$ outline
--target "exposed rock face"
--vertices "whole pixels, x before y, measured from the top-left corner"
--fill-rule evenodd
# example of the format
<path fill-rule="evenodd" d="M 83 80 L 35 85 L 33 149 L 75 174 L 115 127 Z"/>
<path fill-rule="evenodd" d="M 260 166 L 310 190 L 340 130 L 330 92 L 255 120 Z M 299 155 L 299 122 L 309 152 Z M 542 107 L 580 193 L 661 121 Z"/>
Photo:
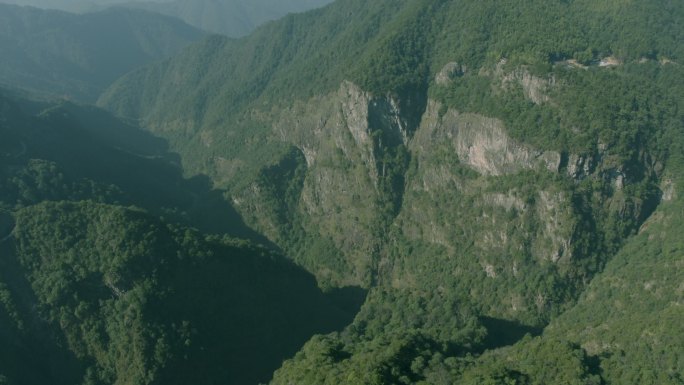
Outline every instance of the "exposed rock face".
<path fill-rule="evenodd" d="M 580 180 L 585 178 L 589 175 L 594 171 L 596 166 L 596 162 L 593 156 L 589 156 L 587 157 L 574 154 L 569 156 L 566 172 L 572 178 L 576 180 Z"/>
<path fill-rule="evenodd" d="M 590 231 L 585 222 L 595 215 L 641 217 L 645 204 L 629 200 L 621 191 L 631 178 L 602 145 L 595 153 L 578 155 L 538 150 L 510 138 L 501 120 L 443 108 L 437 101 L 428 101 L 417 128 L 411 125 L 413 111 L 406 111 L 406 102 L 387 96 L 375 96 L 346 81 L 336 92 L 294 104 L 288 110 L 263 113 L 265 122 L 272 122 L 274 138 L 297 147 L 303 171 L 296 199 L 288 208 L 272 209 L 265 203 L 279 200 L 266 180 L 258 181 L 233 199 L 247 221 L 278 244 L 287 243 L 293 229 L 301 229 L 302 248 L 320 250 L 328 259 L 300 257 L 295 251 L 292 255 L 326 286 L 386 284 L 396 288 L 429 287 L 433 281 L 459 286 L 458 292 L 469 292 L 473 303 L 495 303 L 482 314 L 529 322 L 569 299 L 553 298 L 558 286 L 568 287 L 568 297 L 573 285 L 582 285 L 586 276 L 577 266 L 581 258 L 594 258 L 591 243 L 574 241 L 593 237 L 582 232 Z M 403 183 L 391 187 L 400 190 L 401 204 L 388 223 L 386 169 L 387 148 L 403 147 L 411 158 L 412 167 L 405 173 Z M 558 182 L 561 177 L 577 185 L 588 178 L 610 187 L 604 195 L 578 197 L 568 186 Z M 477 283 L 493 278 L 501 288 L 493 302 L 490 292 L 477 290 Z M 549 283 L 548 291 L 526 291 L 524 281 Z M 594 213 L 582 211 L 582 206 L 604 211 Z M 224 162 L 228 170 L 238 166 Z M 578 206 L 576 199 L 586 200 Z"/>
<path fill-rule="evenodd" d="M 374 132 L 380 131 L 396 140 L 406 144 L 410 134 L 407 121 L 403 118 L 397 101 L 390 97 L 375 97 L 361 89 L 353 83 L 344 81 L 336 94 L 316 98 L 304 103 L 299 101 L 290 109 L 282 113 L 274 124 L 274 130 L 282 140 L 295 144 L 306 156 L 308 166 L 312 167 L 321 159 L 328 158 L 330 154 L 319 156 L 321 150 L 341 150 L 344 157 L 351 160 L 360 158 L 367 169 L 370 178 L 377 184 L 378 180 L 378 166 L 375 147 L 384 145 L 373 138 Z"/>
<path fill-rule="evenodd" d="M 307 171 L 302 186 L 296 214 L 306 218 L 303 222 L 304 232 L 316 239 L 326 239 L 328 250 L 340 255 L 339 266 L 311 266 L 305 261 L 300 261 L 317 274 L 320 280 L 337 285 L 367 285 L 380 247 L 378 236 L 385 211 L 382 207 L 387 198 L 380 184 L 387 171 L 383 162 L 383 150 L 389 146 L 405 146 L 411 135 L 410 120 L 400 108 L 401 102 L 391 97 L 374 96 L 350 82 L 343 82 L 337 92 L 303 102 L 297 102 L 288 110 L 275 112 L 273 131 L 278 139 L 295 145 L 305 157 Z M 252 224 L 279 244 L 279 236 L 275 219 L 269 219 L 268 210 L 259 207 L 261 199 L 255 199 L 263 189 L 256 185 L 237 198 L 244 213 L 256 212 Z"/>
<path fill-rule="evenodd" d="M 536 216 L 541 219 L 542 223 L 540 227 L 540 236 L 536 237 L 532 246 L 533 254 L 540 258 L 549 260 L 557 264 L 563 257 L 567 264 L 572 257 L 571 241 L 573 234 L 573 228 L 567 224 L 572 222 L 573 213 L 569 199 L 565 193 L 560 191 L 556 192 L 545 191 L 541 190 L 538 194 L 535 202 Z"/>
<path fill-rule="evenodd" d="M 673 180 L 668 178 L 664 180 L 661 186 L 662 194 L 662 200 L 667 202 L 675 200 L 677 197 L 677 193 L 674 184 Z"/>
<path fill-rule="evenodd" d="M 524 67 L 517 68 L 510 72 L 506 73 L 502 67 L 507 63 L 503 60 L 496 68 L 495 73 L 497 77 L 501 78 L 501 84 L 502 88 L 506 88 L 515 83 L 519 84 L 522 88 L 527 98 L 535 104 L 542 104 L 548 102 L 550 99 L 548 95 L 549 91 L 555 86 L 556 82 L 554 77 L 550 77 L 546 79 L 533 75 Z"/>
<path fill-rule="evenodd" d="M 455 62 L 450 62 L 445 65 L 435 77 L 436 84 L 444 86 L 449 84 L 453 78 L 457 76 L 461 76 L 467 72 L 467 68 L 465 65 L 461 65 Z"/>
<path fill-rule="evenodd" d="M 555 173 L 560 168 L 561 154 L 549 151 L 544 152 L 535 150 L 515 142 L 507 135 L 503 124 L 500 120 L 473 114 L 462 114 L 456 111 L 450 110 L 440 119 L 438 112 L 441 107 L 437 102 L 430 102 L 423 120 L 424 124 L 423 135 L 438 136 L 442 140 L 448 140 L 453 143 L 453 148 L 461 162 L 467 164 L 483 175 L 502 175 L 515 173 L 523 169 L 535 169 L 541 166 Z"/>
<path fill-rule="evenodd" d="M 547 94 L 550 88 L 555 84 L 555 80 L 552 78 L 547 80 L 532 75 L 528 72 L 524 70 L 515 70 L 508 79 L 518 81 L 523 88 L 526 97 L 536 104 L 541 104 L 549 101 L 550 99 Z"/>
<path fill-rule="evenodd" d="M 491 193 L 483 195 L 483 201 L 493 206 L 498 206 L 503 208 L 508 211 L 513 209 L 521 211 L 527 209 L 527 204 L 521 199 L 510 192 L 506 194 L 502 193 Z"/>
<path fill-rule="evenodd" d="M 603 58 L 599 62 L 599 67 L 611 67 L 618 66 L 623 64 L 622 61 L 615 57 L 611 56 Z"/>
<path fill-rule="evenodd" d="M 408 146 L 418 166 L 407 182 L 404 205 L 395 223 L 410 243 L 436 245 L 443 250 L 440 258 L 435 257 L 433 249 L 423 255 L 419 250 L 396 261 L 388 279 L 396 287 L 410 286 L 412 282 L 434 279 L 435 271 L 424 264 L 451 266 L 439 282 L 454 280 L 477 302 L 480 295 L 493 295 L 476 290 L 472 282 L 495 278 L 502 289 L 499 307 L 484 311 L 494 316 L 520 319 L 548 309 L 551 300 L 546 292 L 526 292 L 520 285 L 521 281 L 538 279 L 539 266 L 548 266 L 553 281 L 567 279 L 566 266 L 573 264 L 572 239 L 577 219 L 568 194 L 553 184 L 544 182 L 541 175 L 560 172 L 561 157 L 559 153 L 538 151 L 513 141 L 507 134 L 501 121 L 474 114 L 463 114 L 449 109 L 440 116 L 440 103 L 430 101 L 419 128 Z M 522 172 L 541 176 L 526 183 L 508 184 Z M 420 275 L 423 269 L 432 273 L 434 278 Z"/>

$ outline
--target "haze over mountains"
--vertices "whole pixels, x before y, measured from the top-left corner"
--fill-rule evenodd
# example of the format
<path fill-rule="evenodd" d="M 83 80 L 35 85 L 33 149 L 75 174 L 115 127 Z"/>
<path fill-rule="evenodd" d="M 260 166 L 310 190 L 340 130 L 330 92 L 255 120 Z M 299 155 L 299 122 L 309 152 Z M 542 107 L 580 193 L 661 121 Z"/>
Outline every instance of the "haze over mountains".
<path fill-rule="evenodd" d="M 269 21 L 275 20 L 290 13 L 301 12 L 320 7 L 332 2 L 332 0 L 197 0 L 175 0 L 170 2 L 132 2 L 124 4 L 125 6 L 145 9 L 180 18 L 189 24 L 210 32 L 222 34 L 232 37 L 241 37 L 253 31 L 256 27 Z"/>
<path fill-rule="evenodd" d="M 684 143 L 684 3 L 668 1 L 337 0 L 328 6 L 268 23 L 241 39 L 209 35 L 160 61 L 150 62 L 109 83 L 82 83 L 102 91 L 95 107 L 27 95 L 26 88 L 55 94 L 49 87 L 17 79 L 15 91 L 3 90 L 0 102 L 0 384 L 312 384 L 526 384 L 684 384 Z M 174 41 L 179 34 L 160 35 L 143 28 L 141 34 L 152 42 Z M 109 10 L 137 20 L 137 11 Z M 70 30 L 55 23 L 54 34 Z M 26 43 L 40 55 L 47 49 Z M 56 73 L 66 86 L 76 83 Z"/>
<path fill-rule="evenodd" d="M 115 5 L 129 8 L 144 9 L 179 18 L 189 24 L 209 32 L 223 34 L 232 37 L 240 37 L 247 34 L 263 23 L 277 19 L 289 13 L 300 12 L 326 5 L 333 0 L 183 0 L 154 0 L 144 1 L 108 0 L 1 0 L 4 2 L 50 9 L 56 9 L 77 12 L 87 12 L 101 10 L 107 7 Z"/>
<path fill-rule="evenodd" d="M 171 56 L 187 45 L 204 37 L 204 33 L 174 18 L 140 10 L 114 9 L 80 15 L 57 11 L 0 4 L 0 48 L 3 54 L 0 60 L 0 84 L 89 102 L 96 100 L 99 94 L 117 78 L 138 67 Z"/>
<path fill-rule="evenodd" d="M 102 8 L 126 2 L 121 0 L 0 0 L 0 3 L 11 4 L 47 9 L 58 10 L 79 13 L 102 10 Z M 168 0 L 158 0 L 161 1 L 170 1 Z"/>

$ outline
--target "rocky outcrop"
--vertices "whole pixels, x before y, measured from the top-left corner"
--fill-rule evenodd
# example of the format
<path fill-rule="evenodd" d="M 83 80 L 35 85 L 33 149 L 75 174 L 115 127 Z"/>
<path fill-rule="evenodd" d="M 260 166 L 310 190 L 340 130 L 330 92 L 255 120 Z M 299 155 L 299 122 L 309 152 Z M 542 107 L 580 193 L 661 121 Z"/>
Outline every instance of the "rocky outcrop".
<path fill-rule="evenodd" d="M 591 174 L 595 169 L 597 164 L 597 160 L 592 156 L 583 156 L 575 154 L 568 155 L 568 160 L 566 170 L 567 175 L 576 180 L 581 180 L 585 178 Z"/>
<path fill-rule="evenodd" d="M 435 84 L 444 86 L 449 84 L 454 77 L 461 76 L 467 72 L 467 67 L 458 63 L 454 62 L 449 62 L 436 74 L 435 79 Z"/>
<path fill-rule="evenodd" d="M 671 178 L 666 178 L 661 184 L 662 195 L 661 199 L 666 202 L 674 201 L 677 197 L 677 192 L 675 188 L 675 184 Z"/>
<path fill-rule="evenodd" d="M 425 247 L 395 262 L 387 280 L 397 287 L 405 287 L 424 279 L 455 283 L 464 292 L 468 292 L 475 303 L 492 302 L 492 294 L 476 290 L 477 282 L 495 279 L 502 292 L 496 294 L 498 305 L 484 312 L 493 316 L 521 319 L 545 312 L 554 305 L 549 291 L 526 291 L 524 282 L 542 279 L 561 282 L 571 279 L 567 267 L 573 264 L 573 238 L 578 219 L 573 209 L 570 194 L 547 180 L 555 173 L 562 172 L 560 152 L 540 151 L 511 139 L 501 121 L 476 114 L 465 114 L 443 107 L 435 101 L 429 101 L 421 125 L 410 142 L 409 148 L 417 166 L 407 181 L 404 205 L 394 224 L 409 244 L 428 244 L 439 249 Z M 432 265 L 444 270 L 444 277 L 434 279 L 435 269 Z M 421 271 L 429 271 L 433 278 L 421 275 Z M 539 271 L 547 271 L 548 277 L 539 276 Z"/>
<path fill-rule="evenodd" d="M 416 118 L 405 110 L 407 103 L 393 96 L 376 96 L 364 91 L 352 82 L 344 81 L 335 93 L 296 102 L 289 109 L 260 113 L 265 123 L 272 123 L 275 139 L 295 145 L 306 158 L 306 172 L 300 194 L 296 215 L 306 218 L 303 222 L 304 232 L 313 239 L 327 239 L 333 252 L 342 256 L 339 265 L 347 264 L 346 272 L 338 266 L 310 266 L 303 262 L 320 280 L 337 285 L 367 285 L 380 244 L 377 234 L 387 213 L 383 206 L 389 200 L 383 179 L 388 173 L 385 156 L 387 149 L 408 144 L 414 130 L 411 122 Z M 253 186 L 238 198 L 246 212 L 259 212 L 253 225 L 277 243 L 276 232 L 267 211 L 258 207 L 259 203 L 254 199 L 262 189 Z M 225 160 L 224 167 L 230 171 L 236 166 Z"/>
<path fill-rule="evenodd" d="M 457 290 L 471 293 L 472 301 L 495 304 L 484 313 L 497 317 L 533 322 L 537 314 L 547 314 L 562 286 L 571 294 L 574 285 L 582 285 L 586 274 L 576 265 L 581 258 L 592 258 L 595 234 L 586 234 L 594 215 L 640 217 L 643 204 L 626 196 L 623 188 L 632 178 L 625 167 L 600 144 L 594 153 L 570 154 L 539 150 L 510 138 L 502 120 L 446 108 L 436 101 L 429 101 L 419 119 L 406 108 L 407 102 L 388 96 L 375 96 L 346 81 L 334 93 L 295 103 L 288 109 L 262 113 L 266 122 L 272 122 L 275 139 L 293 144 L 299 150 L 305 171 L 291 218 L 285 221 L 267 220 L 272 214 L 258 205 L 270 200 L 263 196 L 269 189 L 255 185 L 239 198 L 240 206 L 258 214 L 251 224 L 278 244 L 278 228 L 295 223 L 302 228 L 305 248 L 319 248 L 327 257 L 308 260 L 291 254 L 326 286 L 386 284 L 403 289 L 428 285 L 424 280 L 435 280 L 434 269 L 445 275 L 437 280 L 465 286 Z M 386 171 L 387 148 L 404 147 L 411 159 L 411 167 L 403 172 L 402 183 L 391 188 L 400 189 L 401 205 L 388 224 Z M 564 177 L 575 182 L 576 187 L 589 178 L 607 187 L 583 197 L 558 180 Z M 493 278 L 501 288 L 496 301 L 477 297 L 490 294 L 470 288 L 474 283 Z M 521 72 L 512 79 L 529 85 L 530 98 L 539 96 L 534 90 L 538 81 Z M 549 283 L 546 289 L 527 291 L 526 281 Z M 446 76 L 461 69 L 452 64 L 445 69 Z M 240 166 L 226 161 L 224 166 L 228 171 Z M 585 212 L 584 206 L 601 212 Z"/>
<path fill-rule="evenodd" d="M 521 86 L 526 97 L 535 104 L 542 104 L 550 100 L 548 93 L 555 84 L 555 78 L 551 77 L 545 79 L 532 75 L 526 68 L 518 68 L 511 72 L 503 75 L 502 80 L 502 85 L 505 89 L 510 84 L 515 82 Z"/>
<path fill-rule="evenodd" d="M 345 81 L 335 94 L 315 98 L 306 102 L 296 102 L 294 106 L 279 114 L 273 125 L 274 131 L 281 140 L 295 144 L 305 154 L 308 166 L 313 167 L 317 162 L 330 156 L 330 154 L 321 154 L 322 150 L 339 150 L 349 160 L 361 159 L 368 171 L 368 175 L 377 185 L 378 177 L 377 148 L 384 146 L 377 133 L 382 132 L 384 137 L 389 137 L 406 145 L 411 134 L 407 119 L 403 116 L 397 100 L 392 97 L 375 97 L 351 82 Z"/>
<path fill-rule="evenodd" d="M 563 258 L 565 263 L 570 263 L 572 256 L 572 248 L 571 241 L 573 234 L 572 218 L 574 214 L 568 197 L 566 193 L 561 191 L 549 191 L 543 190 L 538 193 L 536 198 L 534 207 L 536 211 L 536 217 L 541 219 L 541 223 L 538 236 L 534 238 L 532 249 L 534 255 L 543 260 L 547 260 L 558 264 Z"/>
<path fill-rule="evenodd" d="M 440 104 L 436 102 L 429 102 L 427 110 L 423 120 L 423 134 L 434 139 L 449 141 L 460 162 L 468 165 L 481 174 L 486 175 L 502 175 L 515 173 L 524 169 L 536 169 L 541 167 L 553 172 L 558 172 L 561 161 L 560 153 L 549 151 L 540 151 L 514 141 L 507 134 L 503 124 L 500 120 L 475 114 L 463 114 L 453 110 L 448 110 L 443 116 L 439 117 Z"/>
<path fill-rule="evenodd" d="M 481 72 L 484 75 L 488 74 L 499 81 L 501 89 L 508 89 L 512 86 L 520 86 L 522 89 L 526 98 L 536 104 L 542 104 L 550 101 L 549 93 L 556 85 L 556 79 L 551 74 L 546 79 L 532 74 L 526 66 L 520 66 L 510 71 L 506 71 L 507 59 L 502 59 L 493 70 L 482 69 Z"/>

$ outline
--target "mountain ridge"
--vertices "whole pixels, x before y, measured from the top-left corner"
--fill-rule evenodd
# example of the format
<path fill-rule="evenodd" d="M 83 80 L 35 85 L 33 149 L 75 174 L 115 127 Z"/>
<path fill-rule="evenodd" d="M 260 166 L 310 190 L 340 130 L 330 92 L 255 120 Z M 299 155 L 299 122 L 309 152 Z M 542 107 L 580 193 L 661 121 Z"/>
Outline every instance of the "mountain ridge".
<path fill-rule="evenodd" d="M 312 335 L 340 329 L 350 321 L 364 293 L 353 289 L 322 293 L 312 275 L 290 262 L 263 238 L 246 227 L 218 191 L 211 191 L 201 179 L 185 180 L 162 141 L 114 119 L 101 110 L 63 102 L 55 105 L 0 96 L 0 131 L 5 139 L 0 146 L 0 321 L 4 324 L 0 336 L 0 380 L 4 383 L 30 384 L 49 383 L 186 383 L 201 374 L 206 382 L 256 383 L 269 380 L 273 371 Z"/>
<path fill-rule="evenodd" d="M 92 101 L 112 82 L 127 72 L 145 64 L 171 56 L 185 46 L 203 37 L 204 33 L 176 19 L 139 10 L 111 9 L 91 14 L 77 15 L 64 12 L 0 4 L 3 26 L 0 42 L 6 54 L 0 62 L 0 81 L 6 87 L 19 87 L 30 90 L 83 101 Z"/>
<path fill-rule="evenodd" d="M 252 32 L 255 28 L 263 24 L 280 18 L 290 13 L 302 12 L 329 4 L 332 0 L 288 0 L 282 1 L 255 0 L 249 1 L 237 0 L 208 1 L 204 0 L 175 0 L 164 2 L 145 2 L 141 1 L 122 3 L 127 7 L 144 9 L 179 18 L 189 24 L 210 32 L 226 35 L 230 37 L 237 38 L 245 36 Z"/>
<path fill-rule="evenodd" d="M 171 147 L 179 150 L 186 171 L 209 174 L 216 184 L 225 186 L 245 221 L 283 248 L 295 261 L 314 273 L 323 287 L 352 284 L 370 288 L 368 299 L 354 322 L 342 333 L 314 339 L 277 373 L 273 383 L 449 383 L 448 378 L 478 381 L 537 383 L 546 377 L 579 383 L 619 382 L 620 373 L 613 371 L 602 377 L 597 368 L 603 361 L 564 337 L 519 340 L 523 350 L 512 359 L 525 363 L 548 355 L 552 369 L 493 366 L 487 359 L 470 361 L 463 352 L 476 353 L 511 327 L 514 342 L 528 330 L 542 329 L 574 307 L 581 295 L 660 205 L 662 179 L 680 131 L 678 64 L 682 53 L 676 37 L 684 36 L 674 20 L 684 11 L 678 4 L 655 1 L 634 4 L 571 2 L 514 2 L 414 1 L 369 4 L 348 0 L 308 14 L 292 16 L 265 26 L 241 41 L 207 40 L 166 63 L 127 75 L 100 98 L 99 104 L 121 115 L 139 119 L 148 130 L 169 138 Z M 451 324 L 441 314 L 464 314 L 460 325 Z M 190 90 L 186 96 L 170 95 L 170 84 Z M 322 357 L 338 357 L 320 368 Z M 286 36 L 286 42 L 274 42 L 273 36 Z M 278 175 L 294 176 L 288 185 Z M 144 87 L 133 93 L 127 83 Z M 646 12 L 663 17 L 640 18 Z M 490 355 L 504 354 L 494 347 Z M 452 377 L 434 377 L 443 371 Z M 202 68 L 188 75 L 187 68 Z M 337 373 L 356 373 L 345 378 Z"/>

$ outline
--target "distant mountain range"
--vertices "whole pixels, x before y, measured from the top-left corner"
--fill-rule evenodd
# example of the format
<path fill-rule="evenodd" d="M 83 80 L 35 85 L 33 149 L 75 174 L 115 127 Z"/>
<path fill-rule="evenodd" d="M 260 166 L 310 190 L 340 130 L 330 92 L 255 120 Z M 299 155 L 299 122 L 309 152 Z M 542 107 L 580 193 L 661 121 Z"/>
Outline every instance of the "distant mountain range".
<path fill-rule="evenodd" d="M 127 2 L 127 0 L 0 0 L 0 3 L 11 4 L 41 8 L 45 9 L 60 10 L 77 13 L 83 13 L 101 10 L 106 7 Z M 169 2 L 174 0 L 147 0 L 150 2 Z"/>
<path fill-rule="evenodd" d="M 62 96 L 66 98 L 88 101 L 94 101 L 101 91 L 120 76 L 137 67 L 171 56 L 187 45 L 202 38 L 205 33 L 174 18 L 142 10 L 118 8 L 80 15 L 59 11 L 0 4 L 0 49 L 3 53 L 0 59 L 0 85 L 15 87 Z"/>
<path fill-rule="evenodd" d="M 289 13 L 300 12 L 326 5 L 333 0 L 156 0 L 139 1 L 121 0 L 0 0 L 2 2 L 52 9 L 57 9 L 75 12 L 86 12 L 98 10 L 114 5 L 118 5 L 130 8 L 144 9 L 179 18 L 191 25 L 209 32 L 224 34 L 233 37 L 238 37 L 246 35 L 260 25 L 268 21 L 275 20 Z"/>

